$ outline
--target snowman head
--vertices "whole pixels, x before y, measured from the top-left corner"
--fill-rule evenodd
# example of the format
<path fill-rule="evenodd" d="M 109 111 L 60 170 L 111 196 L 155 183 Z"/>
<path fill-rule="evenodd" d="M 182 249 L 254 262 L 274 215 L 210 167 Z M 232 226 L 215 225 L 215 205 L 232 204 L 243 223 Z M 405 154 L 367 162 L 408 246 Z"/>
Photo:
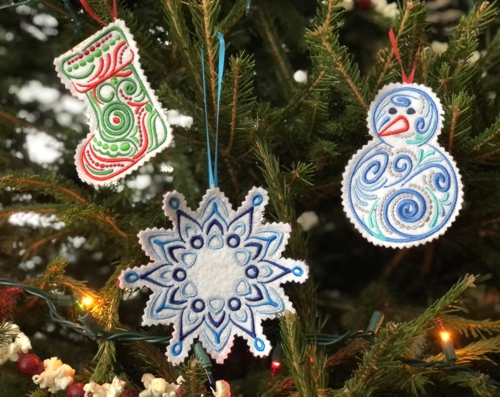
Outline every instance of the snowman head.
<path fill-rule="evenodd" d="M 370 133 L 385 143 L 391 146 L 421 145 L 432 142 L 436 142 L 442 126 L 442 118 L 443 110 L 439 99 L 428 87 L 416 84 L 401 84 L 397 83 L 384 86 L 378 93 L 375 99 L 371 104 L 368 114 L 368 124 Z"/>

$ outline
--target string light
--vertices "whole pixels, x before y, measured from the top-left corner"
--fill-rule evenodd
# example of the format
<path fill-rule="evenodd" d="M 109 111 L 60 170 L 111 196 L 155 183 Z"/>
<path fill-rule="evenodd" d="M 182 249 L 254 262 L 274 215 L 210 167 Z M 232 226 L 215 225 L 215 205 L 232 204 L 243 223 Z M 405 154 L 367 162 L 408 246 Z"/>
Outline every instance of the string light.
<path fill-rule="evenodd" d="M 443 331 L 440 332 L 442 350 L 447 362 L 452 363 L 454 363 L 457 359 L 454 346 L 449 332 L 443 330 Z"/>
<path fill-rule="evenodd" d="M 94 299 L 92 297 L 88 296 L 87 296 L 82 299 L 82 303 L 84 307 L 88 308 L 92 306 L 94 302 Z"/>
<path fill-rule="evenodd" d="M 276 376 L 280 369 L 283 358 L 283 351 L 280 343 L 278 343 L 274 349 L 273 348 L 271 367 L 271 375 L 272 377 Z"/>
<path fill-rule="evenodd" d="M 102 330 L 96 319 L 86 309 L 79 300 L 70 295 L 54 296 L 37 287 L 18 283 L 8 279 L 0 278 L 0 285 L 20 288 L 25 292 L 41 299 L 45 302 L 50 312 L 50 316 L 53 321 L 64 327 L 76 332 L 93 340 L 106 341 L 118 341 L 151 343 L 167 345 L 171 339 L 171 336 L 159 337 L 161 336 L 152 336 L 129 332 L 118 332 L 118 333 Z M 57 306 L 62 307 L 68 307 L 73 306 L 78 314 L 78 319 L 82 325 L 66 320 L 58 311 Z"/>
<path fill-rule="evenodd" d="M 203 348 L 201 344 L 201 343 L 198 342 L 194 344 L 194 350 L 195 354 L 201 362 L 201 364 L 205 371 L 211 388 L 214 390 L 216 389 L 216 381 L 211 372 L 212 366 L 210 359 Z"/>

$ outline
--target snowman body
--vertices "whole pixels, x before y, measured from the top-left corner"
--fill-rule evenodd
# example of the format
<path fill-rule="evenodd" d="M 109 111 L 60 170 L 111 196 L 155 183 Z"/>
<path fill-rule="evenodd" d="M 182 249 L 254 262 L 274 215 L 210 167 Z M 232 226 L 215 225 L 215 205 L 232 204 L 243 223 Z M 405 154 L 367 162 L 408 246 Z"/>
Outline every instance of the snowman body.
<path fill-rule="evenodd" d="M 413 246 L 425 243 L 441 235 L 452 223 L 461 207 L 463 194 L 460 176 L 452 158 L 437 142 L 437 136 L 441 132 L 443 111 L 439 100 L 428 87 L 415 84 L 389 84 L 381 89 L 372 103 L 368 115 L 369 133 L 375 137 L 352 157 L 343 176 L 343 204 L 347 214 L 356 227 L 368 240 L 377 245 L 398 248 Z"/>

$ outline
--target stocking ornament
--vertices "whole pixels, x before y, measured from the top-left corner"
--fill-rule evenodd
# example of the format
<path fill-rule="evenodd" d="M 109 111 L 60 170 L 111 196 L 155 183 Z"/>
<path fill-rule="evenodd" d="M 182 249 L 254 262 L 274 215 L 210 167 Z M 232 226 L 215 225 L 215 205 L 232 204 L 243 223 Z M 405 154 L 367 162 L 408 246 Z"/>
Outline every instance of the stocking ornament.
<path fill-rule="evenodd" d="M 75 157 L 78 174 L 83 181 L 95 185 L 106 185 L 116 181 L 129 174 L 168 146 L 172 140 L 172 132 L 163 109 L 147 81 L 140 66 L 137 47 L 132 35 L 122 20 L 117 19 L 106 27 L 55 60 L 56 69 L 62 81 L 75 97 L 84 101 L 87 106 L 90 128 L 90 132 L 84 141 L 78 146 Z"/>

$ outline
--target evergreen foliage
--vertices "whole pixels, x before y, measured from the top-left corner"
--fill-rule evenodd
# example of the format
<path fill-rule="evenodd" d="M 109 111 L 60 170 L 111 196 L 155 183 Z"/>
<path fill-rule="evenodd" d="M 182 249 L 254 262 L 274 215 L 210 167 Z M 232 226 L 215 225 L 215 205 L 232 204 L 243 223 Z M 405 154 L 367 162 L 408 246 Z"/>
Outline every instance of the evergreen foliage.
<path fill-rule="evenodd" d="M 147 292 L 120 290 L 115 281 L 124 269 L 148 263 L 135 237 L 141 229 L 170 226 L 162 211 L 162 193 L 176 188 L 194 209 L 207 188 L 207 154 L 201 60 L 204 56 L 209 131 L 213 145 L 216 131 L 218 31 L 225 35 L 227 56 L 220 103 L 219 142 L 219 186 L 233 204 L 239 203 L 253 185 L 266 187 L 271 198 L 265 218 L 293 225 L 286 256 L 307 261 L 312 276 L 304 285 L 286 285 L 297 312 L 263 324 L 270 339 L 284 348 L 284 367 L 276 377 L 269 378 L 269 360 L 251 358 L 246 346 L 238 340 L 225 364 L 213 367 L 214 377 L 231 382 L 233 395 L 369 397 L 374 396 L 500 396 L 487 379 L 500 379 L 493 366 L 500 363 L 499 279 L 500 275 L 500 115 L 500 38 L 497 5 L 479 1 L 449 30 L 428 21 L 429 11 L 423 1 L 404 0 L 394 20 L 372 11 L 346 11 L 342 0 L 164 0 L 118 1 L 118 16 L 126 22 L 137 42 L 144 71 L 165 109 L 173 109 L 194 119 L 191 128 L 174 125 L 174 144 L 117 185 L 96 189 L 78 180 L 73 160 L 76 145 L 89 132 L 85 113 L 58 80 L 52 61 L 102 27 L 74 0 L 40 0 L 25 6 L 0 8 L 0 276 L 15 279 L 57 295 L 91 296 L 96 301 L 91 311 L 104 331 L 137 331 L 149 335 L 169 335 L 171 328 L 139 326 Z M 440 239 L 413 249 L 393 250 L 371 246 L 351 226 L 341 209 L 340 183 L 346 162 L 368 139 L 366 120 L 369 104 L 384 84 L 401 81 L 401 70 L 387 36 L 392 26 L 406 72 L 417 64 L 415 82 L 429 86 L 440 98 L 445 111 L 443 132 L 438 139 L 457 162 L 465 189 L 465 204 L 453 226 Z M 177 368 L 165 361 L 162 348 L 141 342 L 92 341 L 54 326 L 42 301 L 0 287 L 0 349 L 11 340 L 5 321 L 13 321 L 33 340 L 34 352 L 44 358 L 57 356 L 77 369 L 78 381 L 110 382 L 116 374 L 136 388 L 147 371 L 174 383 L 180 374 L 184 376 L 183 396 L 205 395 L 206 376 L 196 358 Z M 367 327 L 371 315 L 385 301 L 386 321 L 373 337 L 327 347 L 313 346 L 306 335 L 322 332 L 338 334 Z M 452 332 L 459 364 L 468 365 L 472 375 L 405 364 L 401 359 L 416 359 L 431 363 L 444 360 L 437 336 L 441 326 Z M 4 364 L 0 373 L 7 395 L 49 396 L 48 392 L 16 382 L 15 363 Z M 37 161 L 36 155 L 46 150 L 26 143 L 47 135 L 59 144 L 60 157 L 50 162 Z M 112 22 L 112 0 L 86 0 L 104 22 Z M 319 215 L 319 226 L 307 232 L 297 222 L 298 215 L 312 209 Z M 432 40 L 447 35 L 448 47 L 441 55 L 431 49 Z M 39 226 L 14 220 L 19 214 L 43 219 Z M 298 84 L 293 76 L 297 69 L 307 69 L 308 83 Z M 77 320 L 70 309 L 60 310 L 69 320 Z M 38 331 L 47 339 L 33 339 Z"/>

